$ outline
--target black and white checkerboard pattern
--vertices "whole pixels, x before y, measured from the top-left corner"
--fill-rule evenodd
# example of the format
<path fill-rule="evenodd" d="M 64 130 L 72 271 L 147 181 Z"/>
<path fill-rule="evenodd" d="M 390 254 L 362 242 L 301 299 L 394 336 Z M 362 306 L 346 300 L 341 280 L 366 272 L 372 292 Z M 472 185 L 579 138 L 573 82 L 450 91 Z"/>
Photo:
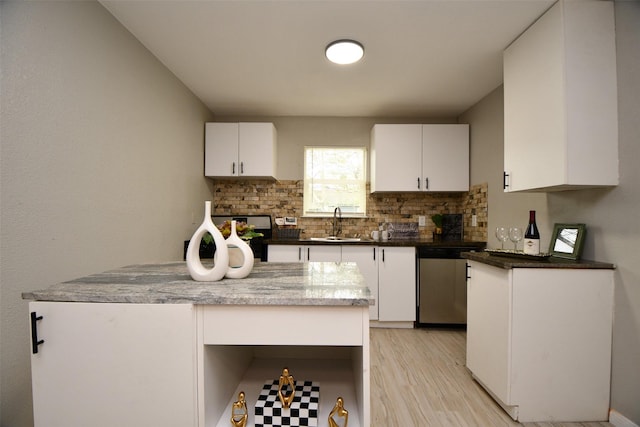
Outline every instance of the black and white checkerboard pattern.
<path fill-rule="evenodd" d="M 278 397 L 278 380 L 265 383 L 255 406 L 255 427 L 296 426 L 318 426 L 318 414 L 320 391 L 320 387 L 318 383 L 307 381 L 296 381 L 294 400 L 288 409 L 283 409 L 280 401 Z"/>

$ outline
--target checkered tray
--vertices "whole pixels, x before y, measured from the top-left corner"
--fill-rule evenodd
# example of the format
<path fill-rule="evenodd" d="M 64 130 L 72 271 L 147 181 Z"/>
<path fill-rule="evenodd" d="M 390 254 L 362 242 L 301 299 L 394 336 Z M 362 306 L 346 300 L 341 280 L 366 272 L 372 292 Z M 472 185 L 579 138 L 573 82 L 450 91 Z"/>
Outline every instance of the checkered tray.
<path fill-rule="evenodd" d="M 278 392 L 279 380 L 265 382 L 255 407 L 255 427 L 262 427 L 291 426 L 318 426 L 318 415 L 320 391 L 319 383 L 308 381 L 295 381 L 295 393 L 293 401 L 288 409 L 284 409 L 278 397 Z"/>

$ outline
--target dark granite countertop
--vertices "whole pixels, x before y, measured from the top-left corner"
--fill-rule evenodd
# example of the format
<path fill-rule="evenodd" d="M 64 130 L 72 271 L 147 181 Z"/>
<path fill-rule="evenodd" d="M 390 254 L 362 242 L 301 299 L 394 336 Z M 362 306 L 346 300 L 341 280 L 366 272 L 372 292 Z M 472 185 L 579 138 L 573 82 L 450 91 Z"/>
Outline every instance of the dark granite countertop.
<path fill-rule="evenodd" d="M 356 245 L 379 246 L 412 246 L 416 247 L 420 246 L 439 247 L 456 247 L 469 248 L 470 250 L 479 249 L 484 249 L 487 242 L 455 241 L 434 241 L 431 239 L 391 240 L 385 241 L 375 241 L 371 239 L 363 239 L 359 241 L 348 241 L 350 240 L 332 242 L 304 239 L 268 239 L 263 242 L 269 245 Z"/>
<path fill-rule="evenodd" d="M 22 293 L 22 299 L 41 301 L 114 303 L 164 304 L 263 305 L 330 306 L 369 306 L 375 303 L 363 277 L 355 263 L 312 262 L 308 263 L 263 263 L 256 261 L 252 272 L 245 279 L 225 279 L 215 282 L 198 282 L 191 279 L 185 262 L 142 265 L 133 265 L 57 284 L 45 289 Z"/>
<path fill-rule="evenodd" d="M 576 261 L 554 257 L 545 258 L 538 260 L 534 260 L 522 259 L 514 257 L 501 256 L 492 255 L 486 252 L 462 252 L 461 257 L 467 259 L 484 263 L 493 266 L 505 269 L 518 268 L 551 268 L 574 269 L 615 269 L 615 265 L 607 263 L 585 260 Z"/>

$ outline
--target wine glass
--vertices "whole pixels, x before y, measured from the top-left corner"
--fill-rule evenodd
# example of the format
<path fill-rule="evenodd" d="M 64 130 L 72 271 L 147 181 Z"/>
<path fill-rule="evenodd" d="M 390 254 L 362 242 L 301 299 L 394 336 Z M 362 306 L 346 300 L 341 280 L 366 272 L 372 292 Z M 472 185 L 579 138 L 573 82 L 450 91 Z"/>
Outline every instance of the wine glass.
<path fill-rule="evenodd" d="M 504 249 L 504 243 L 509 239 L 509 235 L 508 230 L 504 227 L 497 227 L 495 233 L 495 234 L 497 238 L 501 243 L 501 249 L 505 250 Z"/>
<path fill-rule="evenodd" d="M 514 244 L 514 251 L 517 251 L 517 246 L 519 241 L 523 239 L 523 232 L 521 228 L 517 227 L 511 227 L 509 230 L 509 238 Z"/>

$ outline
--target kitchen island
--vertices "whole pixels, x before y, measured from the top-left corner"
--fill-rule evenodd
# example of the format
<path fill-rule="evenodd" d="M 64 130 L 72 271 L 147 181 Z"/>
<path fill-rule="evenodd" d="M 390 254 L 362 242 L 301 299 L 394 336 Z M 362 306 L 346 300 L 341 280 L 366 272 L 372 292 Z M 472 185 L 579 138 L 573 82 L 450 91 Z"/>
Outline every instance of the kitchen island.
<path fill-rule="evenodd" d="M 355 263 L 257 263 L 247 279 L 227 279 L 217 282 L 194 282 L 189 276 L 184 262 L 153 265 L 135 265 L 54 285 L 46 289 L 24 293 L 22 298 L 32 300 L 32 368 L 35 426 L 199 426 L 229 426 L 231 405 L 242 390 L 246 395 L 250 426 L 254 426 L 253 409 L 262 385 L 278 377 L 286 366 L 298 381 L 312 381 L 320 383 L 319 423 L 323 425 L 337 398 L 342 396 L 349 413 L 349 426 L 370 426 L 369 357 L 369 305 L 374 303 Z"/>

